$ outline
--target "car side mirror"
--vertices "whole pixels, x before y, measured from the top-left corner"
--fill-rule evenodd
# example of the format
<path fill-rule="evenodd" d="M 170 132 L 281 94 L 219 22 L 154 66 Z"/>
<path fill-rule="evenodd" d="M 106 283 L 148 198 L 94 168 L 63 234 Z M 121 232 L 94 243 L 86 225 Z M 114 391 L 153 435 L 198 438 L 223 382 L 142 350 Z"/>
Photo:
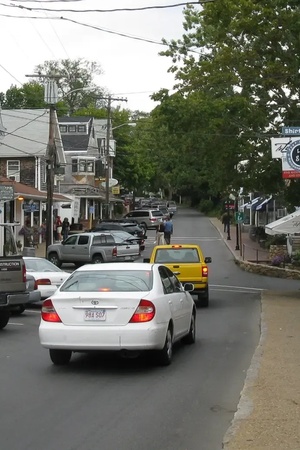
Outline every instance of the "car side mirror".
<path fill-rule="evenodd" d="M 194 289 L 194 284 L 190 283 L 185 283 L 184 286 L 184 291 L 192 292 Z"/>
<path fill-rule="evenodd" d="M 204 260 L 206 264 L 211 263 L 212 262 L 212 258 L 210 257 L 205 257 L 205 260 Z"/>
<path fill-rule="evenodd" d="M 150 258 L 144 258 L 143 261 L 145 263 L 150 263 Z"/>

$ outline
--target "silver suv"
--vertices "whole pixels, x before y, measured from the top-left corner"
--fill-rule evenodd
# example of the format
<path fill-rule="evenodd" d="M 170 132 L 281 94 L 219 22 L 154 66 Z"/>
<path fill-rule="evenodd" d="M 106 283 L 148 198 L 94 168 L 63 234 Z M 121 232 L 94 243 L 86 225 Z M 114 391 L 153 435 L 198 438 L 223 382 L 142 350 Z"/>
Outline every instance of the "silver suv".
<path fill-rule="evenodd" d="M 160 210 L 156 209 L 142 209 L 140 210 L 135 210 L 131 211 L 124 216 L 124 218 L 128 218 L 133 219 L 140 225 L 144 227 L 146 229 L 156 229 L 157 225 L 164 220 L 165 216 L 164 215 Z"/>

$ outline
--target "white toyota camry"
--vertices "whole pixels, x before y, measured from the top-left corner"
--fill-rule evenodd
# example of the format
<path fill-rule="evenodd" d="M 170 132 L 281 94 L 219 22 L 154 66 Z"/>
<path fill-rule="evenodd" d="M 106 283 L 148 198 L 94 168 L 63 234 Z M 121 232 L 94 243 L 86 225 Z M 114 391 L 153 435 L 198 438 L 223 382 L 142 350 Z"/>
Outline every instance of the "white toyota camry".
<path fill-rule="evenodd" d="M 191 284 L 182 285 L 174 274 L 167 267 L 158 264 L 138 263 L 105 263 L 107 264 L 87 265 L 83 266 L 72 273 L 51 298 L 44 301 L 41 312 L 41 322 L 39 328 L 39 334 L 41 345 L 49 350 L 51 361 L 57 365 L 69 364 L 72 352 L 87 352 L 93 350 L 121 351 L 126 354 L 138 353 L 145 350 L 155 350 L 160 364 L 167 365 L 171 363 L 173 343 L 181 339 L 188 344 L 195 343 L 195 327 L 196 307 L 190 292 L 195 287 Z"/>

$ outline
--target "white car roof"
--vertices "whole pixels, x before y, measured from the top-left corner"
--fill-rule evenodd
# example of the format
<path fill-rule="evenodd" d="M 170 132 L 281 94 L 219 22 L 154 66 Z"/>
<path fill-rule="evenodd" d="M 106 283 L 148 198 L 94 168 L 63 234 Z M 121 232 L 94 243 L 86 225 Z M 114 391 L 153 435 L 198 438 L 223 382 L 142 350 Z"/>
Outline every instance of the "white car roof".
<path fill-rule="evenodd" d="M 111 271 L 124 270 L 152 270 L 153 264 L 147 263 L 134 263 L 130 262 L 128 263 L 124 262 L 126 263 L 115 262 L 117 263 L 112 263 L 90 264 L 86 264 L 77 269 L 76 272 L 81 271 L 90 271 L 107 270 Z"/>

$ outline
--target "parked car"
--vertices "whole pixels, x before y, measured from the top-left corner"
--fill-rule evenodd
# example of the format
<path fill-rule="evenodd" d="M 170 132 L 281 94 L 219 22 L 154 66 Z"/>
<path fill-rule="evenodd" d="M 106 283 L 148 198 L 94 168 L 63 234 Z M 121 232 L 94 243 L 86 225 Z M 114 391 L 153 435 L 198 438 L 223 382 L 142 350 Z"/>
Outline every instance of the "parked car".
<path fill-rule="evenodd" d="M 95 263 L 129 261 L 135 261 L 140 255 L 140 251 L 138 243 L 130 244 L 117 236 L 113 236 L 110 232 L 106 231 L 104 232 L 91 232 L 70 236 L 64 241 L 60 243 L 50 245 L 47 249 L 47 259 L 60 268 L 63 263 L 73 263 L 77 266 L 88 263 Z"/>
<path fill-rule="evenodd" d="M 140 238 L 146 239 L 146 231 L 143 227 L 139 226 L 137 222 L 134 220 L 120 219 L 122 220 L 110 220 L 108 221 L 106 220 L 95 225 L 93 229 L 89 230 L 93 232 L 104 231 L 116 230 L 125 231 L 135 236 L 142 237 Z"/>
<path fill-rule="evenodd" d="M 116 264 L 86 265 L 74 271 L 70 277 L 56 292 L 51 298 L 44 301 L 42 308 L 39 335 L 41 345 L 49 350 L 51 361 L 57 365 L 68 364 L 73 351 L 86 352 L 96 350 L 118 351 L 125 355 L 136 355 L 143 351 L 155 351 L 160 364 L 167 365 L 171 363 L 173 344 L 181 339 L 188 344 L 195 343 L 195 326 L 196 308 L 189 291 L 193 289 L 193 284 L 182 285 L 173 273 L 166 266 L 140 263 L 133 264 L 121 263 Z"/>
<path fill-rule="evenodd" d="M 143 209 L 131 211 L 124 216 L 124 218 L 133 219 L 134 219 L 142 226 L 147 230 L 148 229 L 156 229 L 157 225 L 164 220 L 164 216 L 162 212 L 157 209 L 152 208 L 154 209 Z"/>
<path fill-rule="evenodd" d="M 34 277 L 36 289 L 40 291 L 42 301 L 53 294 L 56 290 L 71 274 L 62 270 L 52 263 L 45 258 L 35 257 L 23 257 L 24 259 L 27 273 L 28 273 Z"/>
<path fill-rule="evenodd" d="M 167 245 L 155 246 L 152 251 L 150 258 L 145 258 L 143 262 L 158 263 L 166 265 L 170 270 L 174 271 L 182 283 L 191 283 L 194 285 L 194 289 L 192 293 L 197 295 L 201 307 L 208 307 L 209 303 L 209 290 L 208 277 L 209 273 L 207 264 L 212 262 L 211 257 L 204 257 L 203 253 L 200 246 L 192 244 L 176 244 L 174 245 Z"/>
<path fill-rule="evenodd" d="M 134 236 L 130 234 L 125 231 L 121 230 L 111 230 L 110 233 L 114 236 L 120 237 L 120 238 L 124 240 L 124 242 L 128 242 L 130 244 L 138 244 L 141 252 L 142 251 L 145 249 L 145 241 L 144 239 L 137 236 Z"/>

